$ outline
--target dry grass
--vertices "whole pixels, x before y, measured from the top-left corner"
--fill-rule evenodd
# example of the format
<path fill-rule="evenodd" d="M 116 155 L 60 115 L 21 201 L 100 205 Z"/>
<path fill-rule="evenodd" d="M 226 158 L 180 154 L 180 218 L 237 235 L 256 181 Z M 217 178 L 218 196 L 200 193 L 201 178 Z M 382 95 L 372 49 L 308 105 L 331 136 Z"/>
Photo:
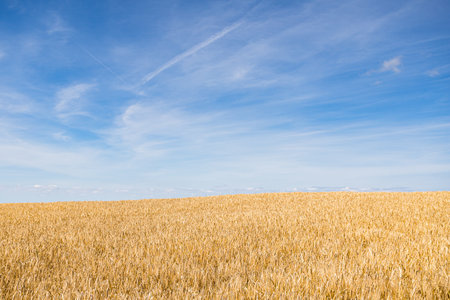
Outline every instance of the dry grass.
<path fill-rule="evenodd" d="M 0 204 L 0 298 L 197 298 L 245 298 L 300 297 L 337 298 L 449 298 L 450 285 L 449 274 L 450 192 L 404 193 L 296 193 L 241 195 L 185 199 L 106 202 L 84 202 L 33 204 Z"/>

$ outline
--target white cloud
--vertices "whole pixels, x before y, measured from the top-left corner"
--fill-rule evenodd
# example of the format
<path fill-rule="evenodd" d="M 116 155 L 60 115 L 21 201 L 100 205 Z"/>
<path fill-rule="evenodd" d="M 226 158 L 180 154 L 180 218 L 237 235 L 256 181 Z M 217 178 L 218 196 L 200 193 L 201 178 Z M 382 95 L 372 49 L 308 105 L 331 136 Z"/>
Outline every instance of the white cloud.
<path fill-rule="evenodd" d="M 201 157 L 200 160 L 211 159 L 217 157 L 245 156 L 254 152 L 255 144 L 264 143 L 273 135 L 264 129 L 267 124 L 262 120 L 247 120 L 237 116 L 235 111 L 230 110 L 208 111 L 208 113 L 190 110 L 185 107 L 172 105 L 165 103 L 146 103 L 140 102 L 128 106 L 121 115 L 117 117 L 115 127 L 99 133 L 104 136 L 110 145 L 127 153 L 136 159 L 152 160 L 157 157 L 164 158 L 176 153 L 176 157 L 192 156 Z M 284 117 L 279 120 L 272 120 L 272 124 L 286 122 Z M 260 149 L 265 149 L 262 145 Z"/>
<path fill-rule="evenodd" d="M 47 18 L 47 28 L 48 26 L 47 33 L 51 35 L 58 33 L 63 33 L 71 31 L 71 30 L 65 23 L 60 16 L 55 14 Z"/>
<path fill-rule="evenodd" d="M 231 80 L 235 81 L 244 79 L 249 72 L 250 70 L 250 68 L 241 66 L 241 67 L 236 68 L 232 74 Z"/>
<path fill-rule="evenodd" d="M 196 115 L 175 107 L 162 104 L 153 104 L 135 103 L 126 108 L 122 115 L 119 116 L 116 121 L 117 127 L 107 133 L 108 139 L 114 144 L 132 151 L 139 155 L 143 155 L 147 157 L 158 156 L 163 155 L 172 149 L 174 143 L 184 142 L 188 143 L 195 139 L 204 138 L 205 131 L 213 125 L 211 123 L 214 117 L 214 113 L 208 116 Z"/>
<path fill-rule="evenodd" d="M 58 186 L 54 184 L 44 185 L 37 184 L 33 185 L 33 188 L 42 191 L 46 192 L 50 192 L 58 189 Z"/>
<path fill-rule="evenodd" d="M 62 132 L 57 132 L 52 135 L 54 139 L 61 141 L 62 141 L 66 142 L 70 140 L 70 137 L 64 133 Z"/>
<path fill-rule="evenodd" d="M 400 71 L 399 67 L 401 64 L 401 59 L 400 55 L 389 60 L 384 61 L 380 69 L 379 68 L 379 72 L 384 72 L 391 71 L 397 73 L 401 72 Z"/>
<path fill-rule="evenodd" d="M 101 151 L 92 147 L 78 147 L 74 148 L 74 146 L 65 148 L 48 144 L 38 143 L 17 138 L 15 139 L 7 139 L 8 137 L 2 138 L 0 135 L 0 166 L 11 166 L 21 168 L 35 169 L 45 173 L 47 172 L 56 174 L 74 176 L 90 176 L 94 177 L 99 174 L 104 174 L 111 164 L 102 162 Z"/>
<path fill-rule="evenodd" d="M 17 92 L 8 90 L 2 91 L 0 89 L 0 111 L 5 111 L 9 113 L 30 113 L 33 109 L 33 105 L 29 98 Z"/>
<path fill-rule="evenodd" d="M 370 75 L 374 73 L 392 72 L 397 73 L 401 72 L 400 67 L 402 63 L 401 60 L 401 56 L 398 56 L 391 59 L 384 61 L 383 62 L 379 69 L 373 69 L 366 72 L 365 75 Z"/>
<path fill-rule="evenodd" d="M 426 72 L 426 74 L 430 77 L 435 77 L 440 75 L 440 73 L 438 69 L 433 69 Z"/>
<path fill-rule="evenodd" d="M 94 84 L 88 84 L 85 83 L 81 84 L 77 84 L 64 88 L 57 92 L 57 98 L 58 102 L 55 106 L 55 110 L 58 112 L 72 112 L 76 108 L 79 101 L 85 94 L 95 86 Z"/>

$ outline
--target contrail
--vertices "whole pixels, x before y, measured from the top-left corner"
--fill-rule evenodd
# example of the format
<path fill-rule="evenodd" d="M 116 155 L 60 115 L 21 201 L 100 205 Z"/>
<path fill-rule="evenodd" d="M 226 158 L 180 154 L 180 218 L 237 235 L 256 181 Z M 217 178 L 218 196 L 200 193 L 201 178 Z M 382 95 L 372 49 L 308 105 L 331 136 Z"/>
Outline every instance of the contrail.
<path fill-rule="evenodd" d="M 87 54 L 99 64 L 102 66 L 113 75 L 121 81 L 126 84 L 126 82 L 116 73 L 110 68 L 106 65 L 99 59 L 95 56 L 89 51 L 86 48 L 79 46 L 83 51 Z"/>
<path fill-rule="evenodd" d="M 144 85 L 155 77 L 162 72 L 185 58 L 194 54 L 201 49 L 209 45 L 227 34 L 241 25 L 243 21 L 239 21 L 225 28 L 219 32 L 213 35 L 206 40 L 198 44 L 184 52 L 176 56 L 163 65 L 159 68 L 152 72 L 147 74 L 141 81 L 140 85 Z"/>

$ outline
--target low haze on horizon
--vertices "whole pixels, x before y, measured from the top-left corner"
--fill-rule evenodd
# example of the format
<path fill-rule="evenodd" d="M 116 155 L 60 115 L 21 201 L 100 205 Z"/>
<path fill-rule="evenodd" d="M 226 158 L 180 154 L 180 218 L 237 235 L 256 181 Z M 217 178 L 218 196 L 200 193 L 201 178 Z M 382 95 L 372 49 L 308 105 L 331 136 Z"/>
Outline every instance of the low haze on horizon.
<path fill-rule="evenodd" d="M 450 7 L 449 1 L 155 1 L 23 1 L 8 0 L 0 2 L 0 152 L 0 202 L 22 202 L 104 200 L 194 196 L 250 192 L 317 191 L 353 190 L 358 191 L 407 191 L 450 190 Z"/>

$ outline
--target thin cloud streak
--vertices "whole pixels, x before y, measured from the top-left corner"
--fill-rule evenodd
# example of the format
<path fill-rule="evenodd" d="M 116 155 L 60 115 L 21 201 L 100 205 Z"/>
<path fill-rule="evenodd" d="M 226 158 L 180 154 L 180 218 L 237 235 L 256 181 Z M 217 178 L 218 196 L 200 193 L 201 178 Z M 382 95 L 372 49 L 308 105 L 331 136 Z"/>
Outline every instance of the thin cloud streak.
<path fill-rule="evenodd" d="M 95 56 L 89 51 L 86 48 L 79 46 L 84 52 L 100 65 L 104 68 L 110 73 L 113 75 L 123 83 L 126 84 L 126 82 L 116 73 L 109 67 L 99 59 Z"/>
<path fill-rule="evenodd" d="M 74 101 L 79 99 L 85 95 L 85 93 L 92 89 L 96 85 L 92 84 L 88 84 L 85 83 L 81 84 L 77 84 L 61 89 L 57 94 L 58 103 L 55 106 L 55 111 L 60 112 L 71 110 L 73 110 L 74 106 Z"/>
<path fill-rule="evenodd" d="M 241 25 L 244 22 L 240 21 L 226 27 L 206 40 L 198 44 L 186 51 L 176 56 L 170 60 L 165 64 L 156 70 L 152 72 L 147 74 L 141 81 L 140 85 L 143 85 L 147 83 L 162 72 L 167 69 L 176 64 L 182 60 L 194 54 L 203 48 L 209 45 L 223 37 Z"/>

